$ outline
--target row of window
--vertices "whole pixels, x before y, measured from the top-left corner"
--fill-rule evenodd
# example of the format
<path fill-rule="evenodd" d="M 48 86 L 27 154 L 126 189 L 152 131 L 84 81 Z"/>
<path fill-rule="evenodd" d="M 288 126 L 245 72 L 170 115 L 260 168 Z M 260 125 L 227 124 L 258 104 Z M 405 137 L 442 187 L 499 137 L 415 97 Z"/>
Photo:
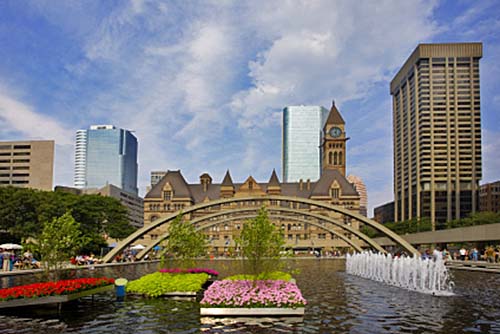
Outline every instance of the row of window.
<path fill-rule="evenodd" d="M 31 149 L 31 145 L 14 145 L 12 148 L 12 145 L 0 145 L 0 150 L 11 150 L 13 148 L 14 150 L 19 149 Z"/>
<path fill-rule="evenodd" d="M 29 163 L 30 161 L 30 159 L 0 159 L 0 163 Z"/>

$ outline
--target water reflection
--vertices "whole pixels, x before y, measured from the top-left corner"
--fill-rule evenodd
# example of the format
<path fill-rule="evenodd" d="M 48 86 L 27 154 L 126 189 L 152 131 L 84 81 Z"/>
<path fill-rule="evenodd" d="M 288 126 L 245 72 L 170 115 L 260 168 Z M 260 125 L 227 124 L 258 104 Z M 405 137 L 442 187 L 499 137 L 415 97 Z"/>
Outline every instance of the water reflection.
<path fill-rule="evenodd" d="M 119 303 L 112 293 L 99 295 L 93 300 L 86 298 L 77 303 L 65 305 L 60 315 L 53 309 L 2 312 L 0 318 L 0 333 L 200 333 L 415 333 L 461 333 L 466 332 L 489 333 L 500 333 L 500 311 L 498 305 L 500 298 L 500 275 L 455 272 L 456 297 L 435 297 L 393 287 L 344 274 L 342 262 L 331 260 L 295 260 L 287 263 L 289 267 L 297 270 L 296 276 L 298 284 L 309 303 L 304 318 L 219 318 L 199 317 L 199 304 L 194 300 L 182 301 L 167 299 L 152 299 L 129 296 Z M 125 277 L 130 280 L 157 270 L 157 264 L 143 264 L 129 266 L 105 268 L 82 272 L 78 275 Z M 199 266 L 214 268 L 220 272 L 221 278 L 240 272 L 239 263 L 231 261 L 200 262 Z M 17 279 L 16 285 L 30 279 L 25 277 Z"/>

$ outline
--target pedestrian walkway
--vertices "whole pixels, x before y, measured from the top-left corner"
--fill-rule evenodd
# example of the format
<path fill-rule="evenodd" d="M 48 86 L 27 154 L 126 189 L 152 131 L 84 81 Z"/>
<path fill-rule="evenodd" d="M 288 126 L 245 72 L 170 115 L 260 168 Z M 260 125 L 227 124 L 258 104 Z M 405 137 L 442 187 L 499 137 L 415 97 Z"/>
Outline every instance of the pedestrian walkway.
<path fill-rule="evenodd" d="M 451 269 L 457 270 L 476 271 L 483 272 L 496 273 L 500 274 L 500 263 L 491 263 L 484 261 L 467 261 L 451 260 L 446 262 L 447 267 Z"/>

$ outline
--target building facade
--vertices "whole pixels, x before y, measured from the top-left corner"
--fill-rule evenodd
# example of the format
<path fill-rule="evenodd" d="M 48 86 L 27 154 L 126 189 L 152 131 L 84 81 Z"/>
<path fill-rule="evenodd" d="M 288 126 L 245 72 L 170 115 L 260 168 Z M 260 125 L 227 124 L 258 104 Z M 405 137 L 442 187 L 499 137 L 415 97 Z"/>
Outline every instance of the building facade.
<path fill-rule="evenodd" d="M 394 201 L 392 201 L 374 208 L 374 217 L 373 219 L 379 223 L 384 224 L 388 222 L 393 222 L 394 220 Z"/>
<path fill-rule="evenodd" d="M 357 192 L 359 193 L 360 197 L 360 213 L 367 217 L 368 199 L 367 189 L 366 186 L 360 177 L 353 175 L 349 175 L 348 174 L 347 179 L 351 184 L 353 184 Z"/>
<path fill-rule="evenodd" d="M 114 184 L 128 193 L 138 194 L 137 181 L 138 168 L 137 159 L 137 155 L 138 145 L 136 137 L 130 131 L 117 128 L 111 125 L 93 125 L 87 130 L 78 130 L 76 136 L 75 163 L 74 186 L 78 188 L 100 188 L 108 184 Z"/>
<path fill-rule="evenodd" d="M 479 193 L 480 201 L 480 211 L 500 212 L 500 180 L 495 182 L 489 183 L 481 185 Z"/>
<path fill-rule="evenodd" d="M 470 213 L 478 210 L 478 196 L 479 182 L 482 178 L 479 61 L 482 56 L 482 43 L 452 43 L 450 44 L 420 44 L 414 51 L 391 82 L 390 89 L 393 101 L 394 180 L 394 221 L 401 221 L 418 217 L 429 217 L 435 229 L 450 220 L 466 217 Z"/>
<path fill-rule="evenodd" d="M 112 197 L 119 200 L 127 209 L 129 223 L 136 228 L 141 228 L 144 224 L 144 208 L 143 199 L 135 194 L 127 192 L 113 185 L 109 184 L 101 188 L 91 188 L 81 189 L 62 186 L 56 186 L 55 191 L 71 193 L 77 195 L 82 195 L 86 194 L 91 195 L 98 195 Z"/>
<path fill-rule="evenodd" d="M 150 176 L 150 189 L 156 185 L 167 173 L 166 171 L 151 171 Z"/>
<path fill-rule="evenodd" d="M 244 182 L 234 183 L 228 170 L 220 183 L 214 183 L 212 177 L 206 173 L 202 174 L 198 183 L 191 184 L 186 181 L 180 171 L 168 171 L 152 188 L 144 197 L 144 221 L 146 225 L 175 212 L 196 204 L 210 202 L 218 199 L 250 196 L 255 197 L 278 195 L 310 199 L 344 207 L 359 213 L 360 209 L 360 196 L 353 185 L 345 178 L 345 143 L 347 139 L 344 130 L 344 123 L 337 108 L 333 107 L 323 128 L 321 158 L 324 162 L 324 168 L 319 179 L 315 181 L 301 179 L 297 182 L 281 182 L 274 170 L 267 182 L 258 182 L 250 175 Z M 301 221 L 285 217 L 271 217 L 271 221 L 280 228 L 285 239 L 287 247 L 296 251 L 306 251 L 312 249 L 321 249 L 327 251 L 340 248 L 348 247 L 347 243 L 334 234 L 326 230 L 308 223 L 308 218 Z M 212 252 L 216 254 L 221 254 L 235 247 L 235 240 L 246 220 L 236 219 L 230 221 L 222 222 L 204 230 Z M 313 210 L 351 225 L 354 229 L 359 229 L 359 223 L 343 215 L 327 212 L 321 208 L 307 209 L 302 210 Z M 149 233 L 141 242 L 148 244 L 165 232 L 166 227 L 158 227 Z M 219 210 L 224 210 L 234 208 L 233 204 L 196 213 L 188 217 L 192 219 Z M 258 201 L 249 201 L 241 205 L 258 208 Z M 349 238 L 355 238 L 338 227 L 328 225 Z M 284 203 L 270 201 L 269 206 L 278 207 Z M 299 204 L 294 209 L 301 209 Z"/>
<path fill-rule="evenodd" d="M 0 142 L 0 185 L 6 186 L 10 185 L 13 186 L 33 188 L 47 191 L 51 191 L 53 186 L 54 156 L 54 141 L 48 140 L 46 141 L 8 141 Z"/>
<path fill-rule="evenodd" d="M 288 106 L 283 110 L 282 141 L 282 170 L 284 182 L 297 182 L 301 179 L 315 181 L 319 179 L 321 171 L 321 139 L 322 129 L 328 115 L 328 110 L 320 106 Z"/>

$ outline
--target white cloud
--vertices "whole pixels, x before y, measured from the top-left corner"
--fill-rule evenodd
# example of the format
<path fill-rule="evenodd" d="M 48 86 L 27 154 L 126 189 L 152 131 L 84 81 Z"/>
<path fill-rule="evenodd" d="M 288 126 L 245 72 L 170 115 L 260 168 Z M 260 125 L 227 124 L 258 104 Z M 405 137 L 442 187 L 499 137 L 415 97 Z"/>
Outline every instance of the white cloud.
<path fill-rule="evenodd" d="M 276 3 L 272 2 L 256 3 L 250 19 L 255 22 L 257 35 L 268 39 L 269 47 L 260 53 L 256 60 L 249 62 L 250 74 L 254 86 L 234 96 L 233 106 L 236 112 L 242 116 L 238 124 L 242 127 L 265 125 L 270 114 L 286 105 L 300 103 L 318 103 L 334 98 L 341 101 L 352 100 L 366 96 L 373 85 L 388 78 L 387 73 L 393 72 L 402 62 L 418 41 L 426 39 L 433 35 L 436 26 L 431 17 L 434 3 L 429 1 L 402 2 L 398 1 L 374 2 L 298 2 Z"/>
<path fill-rule="evenodd" d="M 62 184 L 71 185 L 73 173 L 73 147 L 74 129 L 70 128 L 54 119 L 48 116 L 33 110 L 34 108 L 7 93 L 0 93 L 0 140 L 55 140 L 55 145 L 54 178 L 55 185 Z M 4 86 L 2 92 L 7 92 Z"/>
<path fill-rule="evenodd" d="M 349 101 L 374 98 L 371 104 L 390 105 L 386 87 L 391 76 L 419 41 L 429 38 L 438 29 L 432 19 L 435 2 L 422 0 L 409 2 L 396 1 L 362 2 L 340 1 L 296 1 L 284 2 L 254 1 L 245 3 L 216 1 L 193 4 L 184 2 L 140 1 L 122 2 L 110 12 L 95 14 L 101 19 L 91 27 L 81 28 L 83 61 L 64 64 L 77 81 L 85 79 L 98 83 L 81 113 L 80 126 L 101 122 L 109 122 L 121 127 L 135 130 L 139 141 L 140 187 L 147 185 L 149 170 L 181 168 L 184 174 L 198 175 L 201 167 L 208 171 L 222 172 L 229 167 L 233 174 L 250 175 L 267 179 L 273 167 L 280 168 L 280 128 L 282 107 L 292 104 L 326 104 L 334 97 L 340 106 Z M 375 111 L 382 109 L 367 105 L 364 109 L 344 111 L 348 127 L 362 129 L 381 121 Z M 383 97 L 373 95 L 372 89 L 379 84 L 385 88 Z M 63 19 L 60 15 L 47 15 L 57 23 Z M 366 140 L 374 140 L 375 131 Z M 69 25 L 68 19 L 64 19 L 64 28 Z"/>
<path fill-rule="evenodd" d="M 23 139 L 38 139 L 53 140 L 62 145 L 72 144 L 73 132 L 57 121 L 48 116 L 33 111 L 32 107 L 4 93 L 0 93 L 0 119 L 4 125 L 2 128 L 2 136 L 5 140 L 7 136 L 22 136 Z"/>

